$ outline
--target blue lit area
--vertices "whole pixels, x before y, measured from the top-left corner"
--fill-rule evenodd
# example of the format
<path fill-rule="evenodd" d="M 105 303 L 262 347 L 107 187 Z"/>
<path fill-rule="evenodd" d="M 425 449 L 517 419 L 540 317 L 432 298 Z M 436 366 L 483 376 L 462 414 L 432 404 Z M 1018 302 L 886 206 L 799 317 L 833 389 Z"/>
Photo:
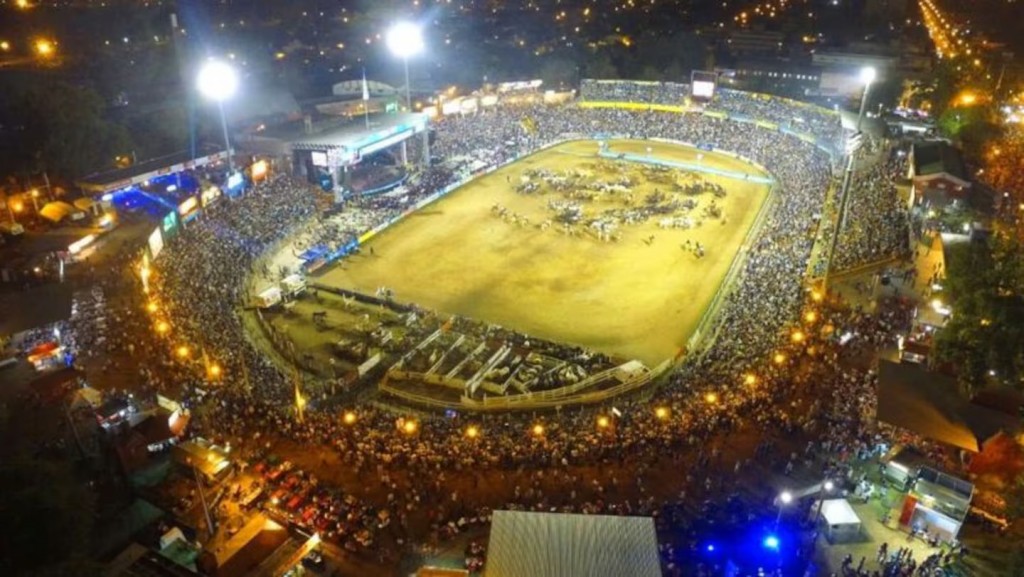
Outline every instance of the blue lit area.
<path fill-rule="evenodd" d="M 748 524 L 746 515 L 721 519 L 704 519 L 693 524 L 682 534 L 675 532 L 667 537 L 672 540 L 676 551 L 686 547 L 688 541 L 694 554 L 682 559 L 684 565 L 689 565 L 688 570 L 699 571 L 698 567 L 732 567 L 737 576 L 755 575 L 781 569 L 783 575 L 801 575 L 807 568 L 807 561 L 799 558 L 800 550 L 804 545 L 801 533 L 785 524 L 776 528 L 772 519 L 765 516 Z M 677 553 L 676 560 L 681 560 Z"/>
<path fill-rule="evenodd" d="M 137 185 L 133 185 L 102 196 L 104 200 L 112 202 L 117 210 L 132 213 L 142 213 L 155 218 L 160 217 L 169 211 L 176 210 L 181 201 L 188 197 L 193 196 L 200 190 L 202 184 L 198 178 L 190 172 L 182 172 L 158 176 Z"/>
<path fill-rule="evenodd" d="M 174 205 L 169 201 L 135 186 L 103 195 L 104 200 L 110 201 L 118 211 L 132 213 L 144 213 L 154 218 L 158 218 L 168 211 L 174 209 Z"/>

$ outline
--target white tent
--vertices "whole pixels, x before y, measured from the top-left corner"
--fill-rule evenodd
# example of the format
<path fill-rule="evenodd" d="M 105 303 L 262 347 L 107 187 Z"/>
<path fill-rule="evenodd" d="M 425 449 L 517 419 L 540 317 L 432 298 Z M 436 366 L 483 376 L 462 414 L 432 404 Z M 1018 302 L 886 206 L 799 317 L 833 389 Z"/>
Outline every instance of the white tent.
<path fill-rule="evenodd" d="M 825 535 L 831 543 L 856 541 L 861 535 L 861 520 L 852 507 L 845 499 L 829 499 L 821 502 L 821 508 L 820 521 L 824 526 Z"/>
<path fill-rule="evenodd" d="M 187 539 L 179 527 L 173 527 L 160 537 L 160 549 L 162 550 L 179 540 L 187 542 Z"/>

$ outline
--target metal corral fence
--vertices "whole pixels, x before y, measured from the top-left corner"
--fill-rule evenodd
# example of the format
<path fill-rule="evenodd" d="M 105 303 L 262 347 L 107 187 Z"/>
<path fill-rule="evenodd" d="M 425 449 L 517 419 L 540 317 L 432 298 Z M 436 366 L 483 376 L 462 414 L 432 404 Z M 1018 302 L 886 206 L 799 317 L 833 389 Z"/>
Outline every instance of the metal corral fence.
<path fill-rule="evenodd" d="M 457 409 L 479 411 L 511 411 L 549 409 L 569 405 L 580 405 L 600 403 L 644 387 L 663 373 L 671 366 L 671 359 L 667 359 L 650 371 L 612 387 L 595 391 L 579 392 L 584 388 L 610 378 L 615 369 L 611 369 L 598 373 L 579 383 L 558 389 L 515 395 L 487 397 L 479 401 L 463 395 L 457 404 L 433 397 L 404 390 L 392 386 L 388 374 L 383 378 L 377 387 L 380 391 L 414 404 L 442 409 Z M 402 372 L 403 376 L 411 374 Z"/>

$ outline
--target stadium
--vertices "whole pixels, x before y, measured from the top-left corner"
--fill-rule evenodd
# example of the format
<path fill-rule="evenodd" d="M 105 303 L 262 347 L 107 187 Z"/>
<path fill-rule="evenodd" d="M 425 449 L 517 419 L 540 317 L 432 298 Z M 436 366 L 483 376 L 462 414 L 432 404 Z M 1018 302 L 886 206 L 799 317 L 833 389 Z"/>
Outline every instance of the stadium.
<path fill-rule="evenodd" d="M 738 108 L 747 115 L 688 102 L 686 85 L 593 81 L 584 83 L 578 103 L 496 105 L 473 114 L 445 117 L 435 124 L 436 142 L 423 138 L 420 155 L 439 154 L 446 162 L 429 162 L 396 192 L 356 198 L 350 209 L 331 215 L 317 211 L 315 192 L 285 205 L 294 213 L 287 228 L 273 227 L 262 251 L 246 255 L 253 263 L 239 272 L 247 293 L 235 293 L 246 312 L 208 321 L 233 327 L 257 366 L 276 358 L 281 372 L 305 375 L 312 390 L 377 390 L 388 399 L 413 406 L 486 411 L 541 408 L 603 401 L 644 387 L 701 359 L 740 354 L 740 365 L 762 361 L 799 309 L 828 186 L 832 155 L 841 133 L 837 114 L 759 95 L 723 92 L 717 103 Z M 187 275 L 175 278 L 176 244 L 170 243 L 166 279 L 174 293 L 194 293 L 219 286 Z M 309 273 L 292 299 L 275 286 L 294 273 Z M 771 301 L 771 319 L 752 318 L 763 301 Z M 276 202 L 254 190 L 240 203 Z M 190 294 L 183 303 L 212 302 L 212 295 Z M 647 102 L 632 101 L 628 90 L 640 90 Z M 276 216 L 285 206 L 265 207 L 268 216 Z M 754 323 L 761 338 L 746 340 Z M 285 183 L 277 176 L 266 188 Z M 400 143 L 403 160 L 411 153 Z"/>
<path fill-rule="evenodd" d="M 501 104 L 471 114 L 447 116 L 432 123 L 431 154 L 442 161 L 423 164 L 394 192 L 347 200 L 340 211 L 304 179 L 275 173 L 229 204 L 213 205 L 143 264 L 141 279 L 158 339 L 177 360 L 171 364 L 190 404 L 213 394 L 219 400 L 202 418 L 229 439 L 274 430 L 299 448 L 287 457 L 297 466 L 330 475 L 307 444 L 323 443 L 359 462 L 401 462 L 404 475 L 428 475 L 472 465 L 485 477 L 493 470 L 564 462 L 594 467 L 610 456 L 684 451 L 745 414 L 775 415 L 776 402 L 797 389 L 787 374 L 803 358 L 823 353 L 831 329 L 810 277 L 827 237 L 828 201 L 842 130 L 837 114 L 762 95 L 723 91 L 709 104 L 690 104 L 687 85 L 586 81 L 574 102 Z M 356 524 L 317 515 L 294 522 L 358 553 L 389 537 L 372 521 Z M 487 505 L 461 513 L 486 524 Z M 617 282 L 614 272 L 625 266 L 637 277 Z M 573 208 L 573 190 L 590 198 Z M 349 517 L 374 513 L 363 505 Z"/>
<path fill-rule="evenodd" d="M 728 334 L 721 330 L 729 298 L 737 298 L 750 278 L 751 257 L 773 259 L 770 247 L 785 245 L 799 251 L 789 280 L 771 295 L 798 303 L 828 184 L 829 155 L 840 133 L 838 115 L 800 105 L 754 102 L 772 113 L 768 121 L 740 115 L 729 117 L 709 107 L 651 102 L 660 109 L 636 109 L 637 103 L 614 101 L 624 83 L 595 82 L 585 85 L 581 102 L 565 105 L 498 105 L 474 114 L 443 118 L 435 125 L 436 142 L 427 148 L 448 161 L 426 168 L 394 193 L 358 197 L 349 211 L 296 223 L 254 267 L 271 273 L 247 278 L 249 305 L 269 289 L 270 297 L 249 320 L 249 335 L 330 388 L 367 390 L 366 383 L 411 405 L 476 410 L 532 409 L 606 400 L 642 388 Z M 298 298 L 279 306 L 279 279 L 303 271 L 315 298 Z M 788 230 L 771 230 L 795 201 L 805 205 Z M 673 95 L 685 100 L 686 85 L 667 85 Z M 808 191 L 801 171 L 818 179 Z M 794 132 L 807 126 L 822 127 L 818 134 Z M 774 156 L 773 150 L 800 153 Z M 410 154 L 400 142 L 402 159 Z"/>

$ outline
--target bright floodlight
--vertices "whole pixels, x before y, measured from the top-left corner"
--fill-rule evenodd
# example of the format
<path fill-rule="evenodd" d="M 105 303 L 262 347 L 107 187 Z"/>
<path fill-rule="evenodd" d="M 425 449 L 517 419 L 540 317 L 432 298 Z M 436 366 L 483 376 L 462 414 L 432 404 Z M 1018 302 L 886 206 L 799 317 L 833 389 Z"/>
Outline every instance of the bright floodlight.
<path fill-rule="evenodd" d="M 399 22 L 391 27 L 386 36 L 386 43 L 390 51 L 397 56 L 401 58 L 406 59 L 419 53 L 424 49 L 424 43 L 421 30 L 417 25 L 409 22 Z"/>
<path fill-rule="evenodd" d="M 201 93 L 208 98 L 220 102 L 228 99 L 234 94 L 238 86 L 238 76 L 234 68 L 221 61 L 211 60 L 203 65 L 197 78 L 197 86 Z"/>
<path fill-rule="evenodd" d="M 824 487 L 825 491 L 832 491 L 834 488 L 834 484 L 831 480 L 827 480 L 826 482 L 825 480 Z"/>
<path fill-rule="evenodd" d="M 787 491 L 783 491 L 779 496 L 779 499 L 782 504 L 788 504 L 792 501 L 793 497 L 791 493 Z"/>
<path fill-rule="evenodd" d="M 869 84 L 873 83 L 877 75 L 877 70 L 873 67 L 866 67 L 861 70 L 860 75 L 860 79 L 863 84 Z"/>
<path fill-rule="evenodd" d="M 774 535 L 769 535 L 764 538 L 763 542 L 763 546 L 768 549 L 772 550 L 776 550 L 779 548 L 780 542 L 778 537 Z"/>

